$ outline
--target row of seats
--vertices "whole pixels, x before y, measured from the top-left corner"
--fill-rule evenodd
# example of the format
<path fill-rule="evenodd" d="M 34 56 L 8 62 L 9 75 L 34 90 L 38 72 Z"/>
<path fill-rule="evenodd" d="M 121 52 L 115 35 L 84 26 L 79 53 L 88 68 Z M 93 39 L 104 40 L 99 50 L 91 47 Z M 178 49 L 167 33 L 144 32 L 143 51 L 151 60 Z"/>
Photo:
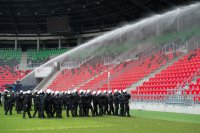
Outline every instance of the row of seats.
<path fill-rule="evenodd" d="M 138 66 L 137 66 L 140 61 L 141 60 L 137 60 L 120 63 L 120 64 L 113 67 L 91 80 L 91 81 L 80 86 L 79 89 L 92 89 L 102 84 L 103 86 L 97 89 L 100 90 L 106 90 L 110 89 L 112 90 L 116 89 L 118 90 L 122 90 L 128 87 L 135 82 L 143 78 L 149 74 L 153 71 L 157 69 L 166 64 L 167 61 L 171 61 L 174 57 L 174 55 L 173 54 L 169 54 L 165 55 L 164 53 L 160 52 L 159 52 L 156 54 L 151 56 L 146 59 Z M 108 86 L 108 72 L 110 72 L 111 78 Z M 112 75 L 117 75 L 114 79 L 112 76 Z M 175 56 L 180 55 L 179 51 Z"/>
<path fill-rule="evenodd" d="M 22 55 L 22 51 L 18 49 L 17 50 L 13 49 L 0 49 L 0 88 L 2 88 L 7 84 L 11 84 L 16 83 L 14 82 L 21 79 L 25 76 L 31 71 L 29 70 L 17 70 L 16 67 L 20 62 Z"/>
<path fill-rule="evenodd" d="M 28 62 L 31 61 L 33 63 L 40 63 L 45 59 L 51 56 L 55 56 L 63 53 L 69 50 L 68 48 L 63 48 L 61 49 L 41 49 L 37 51 L 36 49 L 31 49 L 27 50 L 27 56 Z"/>
<path fill-rule="evenodd" d="M 193 95 L 194 102 L 195 101 L 200 102 L 200 78 L 197 78 L 200 74 L 200 70 L 199 68 L 197 72 L 196 73 L 196 77 L 197 75 L 196 80 L 193 82 L 189 83 L 189 89 L 186 90 L 186 94 L 189 95 Z"/>
<path fill-rule="evenodd" d="M 9 67 L 11 66 L 4 65 L 6 66 L 0 66 L 0 87 L 1 89 L 4 85 L 9 84 L 11 84 L 16 83 L 14 82 L 21 79 L 29 73 L 32 71 L 30 70 L 14 70 L 16 69 Z"/>
<path fill-rule="evenodd" d="M 163 94 L 169 94 L 169 92 L 171 92 L 175 93 L 175 91 L 173 91 L 176 87 L 182 83 L 185 83 L 185 84 L 182 85 L 186 85 L 185 80 L 186 81 L 187 80 L 189 84 L 190 84 L 194 74 L 199 71 L 200 64 L 199 59 L 200 61 L 200 49 L 198 49 L 196 50 L 191 52 L 181 58 L 170 66 L 169 66 L 164 70 L 157 74 L 153 77 L 148 80 L 150 81 L 145 82 L 140 86 L 137 87 L 136 90 L 132 90 L 131 92 L 133 96 L 133 97 L 137 97 L 137 95 L 141 95 L 146 94 L 150 95 L 154 93 L 155 92 L 159 94 L 162 93 Z M 199 82 L 200 80 L 198 78 L 197 83 L 198 84 L 192 84 L 188 87 L 190 88 L 187 90 L 182 91 L 182 94 L 194 94 L 194 93 L 198 94 L 200 93 L 199 90 Z M 198 88 L 198 89 L 194 89 L 194 87 L 197 88 Z M 164 93 L 161 92 L 166 92 Z"/>
<path fill-rule="evenodd" d="M 52 49 L 41 49 L 37 51 L 36 49 L 29 49 L 27 50 L 27 54 L 28 64 L 29 62 L 30 60 L 33 63 L 39 63 L 45 59 L 51 56 L 53 56 L 61 54 L 69 50 L 69 48 L 56 49 L 50 48 Z M 0 49 L 0 64 L 1 66 L 5 65 L 14 66 L 20 63 L 20 62 L 22 55 L 22 51 L 20 49 L 14 50 L 16 49 Z"/>
<path fill-rule="evenodd" d="M 9 49 L 0 49 L 0 59 L 4 60 L 4 61 L 8 60 L 12 60 L 12 59 L 20 61 L 22 52 L 21 50 Z"/>
<path fill-rule="evenodd" d="M 9 49 L 0 49 L 0 66 L 8 65 L 9 66 L 13 67 L 19 64 L 19 61 L 20 63 L 22 53 L 21 50 Z"/>
<path fill-rule="evenodd" d="M 83 64 L 80 68 L 70 69 L 72 70 L 66 69 L 64 69 L 56 78 L 51 84 L 49 87 L 50 88 L 53 90 L 58 90 L 63 91 L 76 87 L 82 83 L 85 82 L 95 76 L 99 74 L 107 69 L 107 67 L 100 63 L 94 63 L 96 64 L 90 63 L 85 63 L 87 64 Z"/>
<path fill-rule="evenodd" d="M 172 60 L 174 57 L 174 55 L 173 54 L 169 54 L 165 55 L 163 52 L 159 52 L 154 55 L 147 58 L 140 64 L 133 67 L 126 67 L 122 73 L 112 80 L 110 82 L 110 88 L 120 89 L 124 89 L 131 86 L 134 83 L 138 81 L 148 75 L 152 72 L 156 70 L 167 63 L 167 62 Z M 102 87 L 102 89 L 108 89 L 108 84 L 104 84 Z"/>
<path fill-rule="evenodd" d="M 131 62 L 123 62 L 125 63 L 120 63 L 120 64 L 110 68 L 108 71 L 105 71 L 101 74 L 93 79 L 89 82 L 79 87 L 81 89 L 85 90 L 90 89 L 94 89 L 92 88 L 96 87 L 96 85 L 100 82 L 106 80 L 104 79 L 108 79 L 108 73 L 109 71 L 111 75 L 112 74 L 119 71 L 124 68 L 124 67 L 130 63 Z"/>

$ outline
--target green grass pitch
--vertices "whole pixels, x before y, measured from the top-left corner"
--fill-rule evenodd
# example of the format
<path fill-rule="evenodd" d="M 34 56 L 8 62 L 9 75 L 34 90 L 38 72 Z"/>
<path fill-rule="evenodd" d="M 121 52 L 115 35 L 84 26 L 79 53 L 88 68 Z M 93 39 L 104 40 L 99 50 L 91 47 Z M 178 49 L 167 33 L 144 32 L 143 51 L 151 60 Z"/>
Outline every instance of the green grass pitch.
<path fill-rule="evenodd" d="M 132 117 L 120 117 L 110 116 L 98 117 L 92 118 L 94 117 L 84 118 L 66 118 L 65 111 L 63 111 L 63 119 L 40 119 L 36 118 L 32 119 L 27 118 L 22 120 L 22 114 L 17 114 L 14 110 L 12 116 L 9 115 L 5 116 L 2 107 L 0 107 L 0 133 L 68 133 L 125 133 L 200 133 L 200 115 L 176 114 L 178 113 L 165 113 L 161 112 L 143 111 L 131 110 Z"/>

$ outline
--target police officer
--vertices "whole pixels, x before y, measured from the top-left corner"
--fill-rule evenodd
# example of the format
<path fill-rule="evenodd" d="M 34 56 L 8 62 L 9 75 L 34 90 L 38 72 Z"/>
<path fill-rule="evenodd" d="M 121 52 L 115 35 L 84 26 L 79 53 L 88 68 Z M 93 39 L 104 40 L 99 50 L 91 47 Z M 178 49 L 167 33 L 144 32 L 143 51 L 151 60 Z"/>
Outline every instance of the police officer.
<path fill-rule="evenodd" d="M 23 109 L 23 105 L 24 97 L 23 92 L 24 91 L 20 90 L 18 102 L 18 114 L 19 112 L 20 114 Z"/>
<path fill-rule="evenodd" d="M 9 91 L 7 90 L 5 90 L 4 93 L 3 97 L 4 101 L 4 110 L 5 112 L 7 108 L 7 104 L 6 101 L 7 95 Z"/>
<path fill-rule="evenodd" d="M 2 100 L 1 102 L 2 93 L 0 91 L 0 106 L 2 106 Z"/>
<path fill-rule="evenodd" d="M 79 116 L 82 117 L 83 116 L 84 102 L 84 92 L 85 91 L 81 90 L 79 92 Z"/>
<path fill-rule="evenodd" d="M 66 116 L 69 117 L 69 113 L 70 109 L 72 114 L 72 108 L 71 110 L 72 106 L 71 104 L 73 99 L 72 100 L 72 95 L 70 90 L 66 92 L 65 97 L 65 104 L 66 112 Z"/>
<path fill-rule="evenodd" d="M 118 98 L 119 94 L 118 92 L 115 88 L 114 92 L 113 101 L 114 101 L 115 109 L 115 115 L 118 115 L 119 107 L 119 96 Z"/>
<path fill-rule="evenodd" d="M 108 94 L 108 103 L 109 107 L 108 111 L 108 115 L 111 115 L 111 111 L 114 116 L 114 111 L 113 102 L 113 98 L 112 91 L 109 91 Z"/>
<path fill-rule="evenodd" d="M 31 92 L 32 91 L 28 90 L 25 95 L 24 98 L 23 111 L 23 118 L 25 118 L 26 112 L 28 114 L 29 118 L 32 118 L 30 113 L 31 107 L 31 103 L 32 99 Z"/>
<path fill-rule="evenodd" d="M 77 89 L 73 90 L 73 97 L 72 104 L 73 108 L 72 106 L 73 116 L 76 117 L 78 116 L 77 111 L 78 107 L 79 97 L 77 90 L 75 90 Z"/>
<path fill-rule="evenodd" d="M 62 118 L 62 104 L 61 99 L 59 95 L 59 91 L 56 91 L 55 94 L 55 99 L 53 100 L 55 100 L 56 114 L 56 118 Z"/>
<path fill-rule="evenodd" d="M 131 95 L 126 92 L 128 91 L 124 90 L 123 91 L 124 105 L 125 105 L 124 116 L 126 116 L 126 113 L 128 117 L 130 117 L 130 113 L 129 112 L 130 108 L 129 105 L 129 101 L 131 97 Z"/>
<path fill-rule="evenodd" d="M 108 101 L 107 92 L 108 91 L 104 90 L 103 97 L 104 101 L 103 99 L 103 114 L 108 114 Z"/>
<path fill-rule="evenodd" d="M 34 89 L 32 97 L 33 98 L 34 108 L 34 112 L 36 109 L 36 96 L 38 92 L 39 91 L 35 90 Z"/>
<path fill-rule="evenodd" d="M 62 108 L 65 108 L 65 93 L 66 92 L 62 91 L 60 96 L 61 100 Z"/>
<path fill-rule="evenodd" d="M 6 116 L 9 110 L 10 114 L 11 116 L 12 114 L 12 109 L 14 102 L 14 93 L 13 93 L 6 91 L 4 95 L 5 105 L 5 114 Z"/>
<path fill-rule="evenodd" d="M 54 94 L 53 96 L 54 93 L 51 89 L 50 92 L 50 111 L 51 115 L 50 113 L 51 117 L 54 117 L 53 112 L 54 111 L 53 106 L 54 100 L 53 102 L 54 98 Z"/>
<path fill-rule="evenodd" d="M 83 90 L 83 116 L 87 116 L 87 97 L 86 92 L 87 91 Z"/>
<path fill-rule="evenodd" d="M 17 92 L 15 96 L 16 108 L 15 109 L 19 115 L 19 93 Z"/>
<path fill-rule="evenodd" d="M 120 110 L 120 116 L 124 116 L 124 97 L 123 99 L 124 96 L 122 92 L 121 91 L 117 91 L 119 92 L 119 96 Z"/>
<path fill-rule="evenodd" d="M 55 92 L 52 91 L 52 95 L 51 99 L 52 105 L 52 116 L 53 118 L 56 112 L 56 108 L 55 99 Z"/>
<path fill-rule="evenodd" d="M 97 93 L 98 102 L 99 108 L 99 116 L 103 116 L 103 105 L 104 97 L 101 93 L 101 91 L 100 89 Z"/>
<path fill-rule="evenodd" d="M 39 94 L 40 100 L 40 118 L 45 118 L 44 111 L 44 98 L 45 94 L 43 90 L 41 90 Z"/>
<path fill-rule="evenodd" d="M 35 92 L 34 96 L 35 94 L 34 99 L 34 107 L 35 105 L 34 110 L 33 118 L 35 118 L 35 117 L 38 112 L 38 118 L 41 118 L 41 106 L 42 106 L 40 102 L 40 93 L 41 91 L 37 92 Z"/>
<path fill-rule="evenodd" d="M 52 116 L 51 107 L 51 90 L 49 89 L 47 89 L 46 94 L 44 97 L 44 104 L 43 102 L 44 106 L 44 109 L 46 112 L 48 118 L 50 118 Z"/>
<path fill-rule="evenodd" d="M 97 94 L 96 91 L 93 91 L 92 99 L 93 101 L 94 115 L 94 116 L 98 116 L 98 98 L 96 94 Z"/>
<path fill-rule="evenodd" d="M 87 90 L 86 97 L 86 116 L 89 116 L 89 111 L 90 109 L 93 117 L 94 115 L 94 111 L 93 107 L 91 103 L 92 103 L 92 97 L 91 90 Z"/>

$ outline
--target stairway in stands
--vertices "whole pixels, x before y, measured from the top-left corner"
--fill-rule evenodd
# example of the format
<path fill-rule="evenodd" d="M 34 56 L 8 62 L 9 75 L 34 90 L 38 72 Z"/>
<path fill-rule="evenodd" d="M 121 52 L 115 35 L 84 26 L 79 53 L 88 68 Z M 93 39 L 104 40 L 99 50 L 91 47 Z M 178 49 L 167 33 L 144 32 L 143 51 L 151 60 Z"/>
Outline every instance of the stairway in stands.
<path fill-rule="evenodd" d="M 27 52 L 22 52 L 22 55 L 20 63 L 20 70 L 25 70 L 23 69 L 27 68 Z"/>
<path fill-rule="evenodd" d="M 50 78 L 47 82 L 42 88 L 41 90 L 46 90 L 48 87 L 56 78 L 60 73 L 60 71 L 58 71 L 51 77 Z"/>

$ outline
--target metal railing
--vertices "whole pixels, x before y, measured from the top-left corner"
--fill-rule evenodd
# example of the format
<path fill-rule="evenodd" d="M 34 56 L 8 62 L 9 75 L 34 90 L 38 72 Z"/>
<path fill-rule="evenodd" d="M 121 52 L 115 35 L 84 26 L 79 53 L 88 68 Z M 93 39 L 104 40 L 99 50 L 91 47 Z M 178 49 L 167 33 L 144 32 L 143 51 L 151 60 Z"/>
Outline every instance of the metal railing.
<path fill-rule="evenodd" d="M 200 69 L 198 69 L 195 73 L 191 75 L 186 79 L 175 87 L 175 88 L 166 90 L 166 94 L 140 94 L 140 91 L 138 90 L 137 94 L 133 94 L 132 96 L 132 100 L 135 102 L 152 102 L 168 104 L 172 104 L 176 105 L 176 104 L 180 105 L 189 106 L 193 105 L 194 107 L 196 104 L 200 104 L 200 94 L 198 94 L 192 93 L 193 89 L 192 89 L 188 86 L 192 83 L 197 81 L 197 77 L 200 77 Z M 195 36 L 194 38 L 193 38 L 187 42 L 186 43 L 181 49 L 183 49 L 187 48 L 187 52 L 189 52 L 199 48 L 200 46 L 200 40 L 199 42 Z M 199 43 L 196 43 L 197 42 Z"/>
<path fill-rule="evenodd" d="M 37 63 L 25 64 L 22 63 L 18 64 L 16 67 L 15 65 L 15 69 L 20 70 L 34 70 L 35 68 L 41 66 L 39 65 L 43 65 L 41 63 Z"/>
<path fill-rule="evenodd" d="M 200 102 L 200 94 L 192 94 L 189 90 L 189 94 L 185 94 L 187 89 L 188 91 L 189 89 L 185 86 L 189 85 L 189 84 L 193 79 L 196 80 L 196 77 L 199 76 L 200 72 L 200 69 L 198 69 L 194 74 L 190 76 L 180 84 L 179 84 L 173 89 L 167 89 L 166 92 L 167 90 L 166 94 L 140 94 L 140 91 L 138 90 L 137 94 L 132 96 L 132 100 L 134 100 L 134 102 L 161 102 L 167 104 L 173 104 L 192 105 L 196 103 L 199 104 Z"/>

